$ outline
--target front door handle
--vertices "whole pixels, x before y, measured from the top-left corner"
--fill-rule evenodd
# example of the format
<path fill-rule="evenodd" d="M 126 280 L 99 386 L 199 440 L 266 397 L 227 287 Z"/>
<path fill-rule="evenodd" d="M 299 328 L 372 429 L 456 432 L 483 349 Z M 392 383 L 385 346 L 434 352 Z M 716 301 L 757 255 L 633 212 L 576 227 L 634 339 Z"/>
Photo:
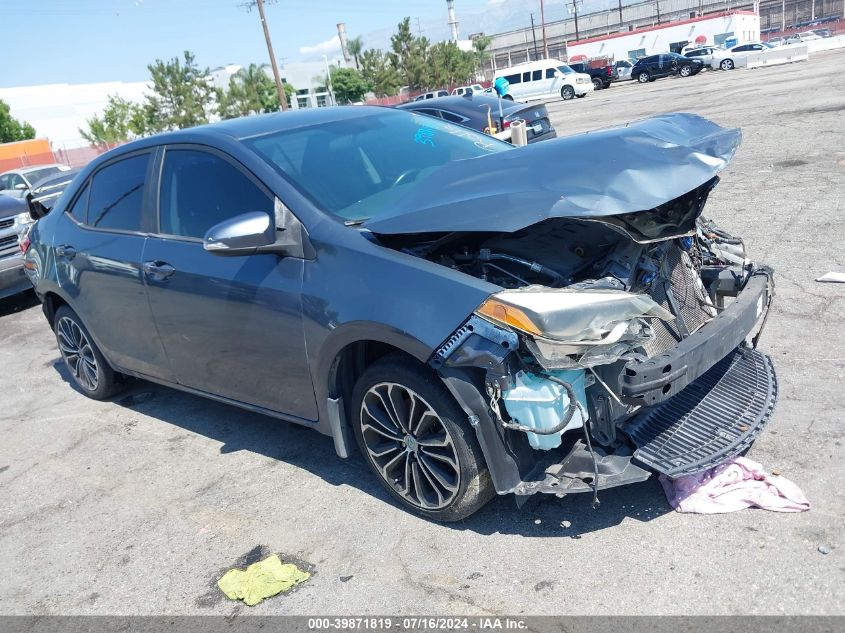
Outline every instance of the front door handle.
<path fill-rule="evenodd" d="M 174 267 L 165 262 L 158 260 L 153 261 L 147 261 L 142 264 L 142 269 L 146 275 L 156 280 L 161 281 L 165 280 L 172 276 L 177 271 Z"/>
<path fill-rule="evenodd" d="M 69 245 L 60 245 L 55 248 L 55 252 L 57 256 L 69 259 L 69 260 L 74 258 L 76 254 L 76 249 Z"/>

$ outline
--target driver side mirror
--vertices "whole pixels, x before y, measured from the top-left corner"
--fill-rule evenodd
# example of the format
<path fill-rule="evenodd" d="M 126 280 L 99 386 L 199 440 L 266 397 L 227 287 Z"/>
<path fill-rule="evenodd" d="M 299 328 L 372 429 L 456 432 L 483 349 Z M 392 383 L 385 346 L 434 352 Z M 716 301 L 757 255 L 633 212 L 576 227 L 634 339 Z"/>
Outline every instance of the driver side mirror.
<path fill-rule="evenodd" d="M 231 218 L 212 227 L 206 232 L 203 243 L 204 250 L 216 255 L 227 256 L 242 256 L 271 251 L 276 242 L 276 228 L 269 214 L 262 212 L 250 212 Z"/>
<path fill-rule="evenodd" d="M 24 190 L 28 189 L 27 185 L 24 183 L 18 183 L 13 186 L 14 190 Z"/>

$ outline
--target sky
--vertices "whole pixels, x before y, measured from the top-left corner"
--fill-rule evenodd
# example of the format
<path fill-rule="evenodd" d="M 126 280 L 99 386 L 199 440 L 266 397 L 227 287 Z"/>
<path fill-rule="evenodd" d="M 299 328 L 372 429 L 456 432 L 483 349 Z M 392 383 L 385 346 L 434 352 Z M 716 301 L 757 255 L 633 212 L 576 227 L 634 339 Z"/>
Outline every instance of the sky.
<path fill-rule="evenodd" d="M 142 81 L 148 78 L 147 65 L 158 58 L 169 59 L 188 49 L 195 53 L 198 63 L 212 68 L 231 63 L 242 65 L 267 62 L 267 52 L 257 11 L 245 8 L 246 0 L 0 0 L 0 15 L 4 24 L 0 45 L 0 57 L 4 62 L 0 77 L 0 88 L 61 82 L 80 83 L 107 81 Z M 265 0 L 267 19 L 277 57 L 288 62 L 320 58 L 326 52 L 330 59 L 339 57 L 338 48 L 325 43 L 336 38 L 336 23 L 345 21 L 349 37 L 373 33 L 373 42 L 364 41 L 365 46 L 385 47 L 398 22 L 405 16 L 411 16 L 415 31 L 418 16 L 424 35 L 427 29 L 446 31 L 446 1 L 440 0 Z M 498 4 L 497 0 L 455 0 L 458 18 Z M 472 31 L 468 23 L 461 28 L 464 35 Z"/>
<path fill-rule="evenodd" d="M 0 0 L 3 29 L 0 39 L 0 59 L 5 60 L 0 75 L 0 88 L 58 83 L 83 83 L 113 81 L 146 81 L 149 76 L 147 65 L 158 59 L 179 58 L 184 50 L 193 51 L 199 66 L 213 68 L 231 64 L 267 63 L 268 57 L 257 10 L 247 8 L 248 0 Z M 366 48 L 388 48 L 390 36 L 405 16 L 411 17 L 412 28 L 435 42 L 448 37 L 446 0 L 265 0 L 267 20 L 277 58 L 284 62 L 319 60 L 324 53 L 332 60 L 340 57 L 335 24 L 345 21 L 349 38 L 361 35 Z M 462 37 L 481 31 L 489 34 L 529 25 L 532 10 L 539 26 L 539 0 L 454 0 Z M 545 0 L 546 21 L 569 17 L 571 0 Z M 619 0 L 577 0 L 579 11 L 613 5 Z"/>

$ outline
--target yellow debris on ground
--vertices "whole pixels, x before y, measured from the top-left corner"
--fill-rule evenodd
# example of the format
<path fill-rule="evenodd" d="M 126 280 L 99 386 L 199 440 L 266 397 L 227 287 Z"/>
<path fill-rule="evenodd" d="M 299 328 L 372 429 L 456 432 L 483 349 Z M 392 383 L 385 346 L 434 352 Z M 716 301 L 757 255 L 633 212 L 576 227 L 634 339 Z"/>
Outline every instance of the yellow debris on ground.
<path fill-rule="evenodd" d="M 310 576 L 309 572 L 303 571 L 293 564 L 283 564 L 278 555 L 274 554 L 265 559 L 250 565 L 245 570 L 237 569 L 232 569 L 226 572 L 218 581 L 218 586 L 229 599 L 236 600 L 242 600 L 247 606 L 254 606 L 267 598 L 289 590 L 296 585 L 306 581 Z"/>

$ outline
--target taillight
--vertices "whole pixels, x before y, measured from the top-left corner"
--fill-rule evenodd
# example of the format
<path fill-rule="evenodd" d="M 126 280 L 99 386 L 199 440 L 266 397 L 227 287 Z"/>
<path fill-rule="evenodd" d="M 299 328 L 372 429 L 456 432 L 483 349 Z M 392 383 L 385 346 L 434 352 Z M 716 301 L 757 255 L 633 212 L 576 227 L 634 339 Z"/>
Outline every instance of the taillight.
<path fill-rule="evenodd" d="M 511 121 L 507 120 L 504 120 L 503 123 L 503 129 L 506 129 L 510 127 L 511 125 Z"/>
<path fill-rule="evenodd" d="M 19 245 L 22 254 L 26 254 L 27 251 L 31 244 L 28 234 L 20 240 Z"/>
<path fill-rule="evenodd" d="M 608 76 L 612 76 L 612 67 L 608 66 L 607 68 L 607 72 Z"/>

